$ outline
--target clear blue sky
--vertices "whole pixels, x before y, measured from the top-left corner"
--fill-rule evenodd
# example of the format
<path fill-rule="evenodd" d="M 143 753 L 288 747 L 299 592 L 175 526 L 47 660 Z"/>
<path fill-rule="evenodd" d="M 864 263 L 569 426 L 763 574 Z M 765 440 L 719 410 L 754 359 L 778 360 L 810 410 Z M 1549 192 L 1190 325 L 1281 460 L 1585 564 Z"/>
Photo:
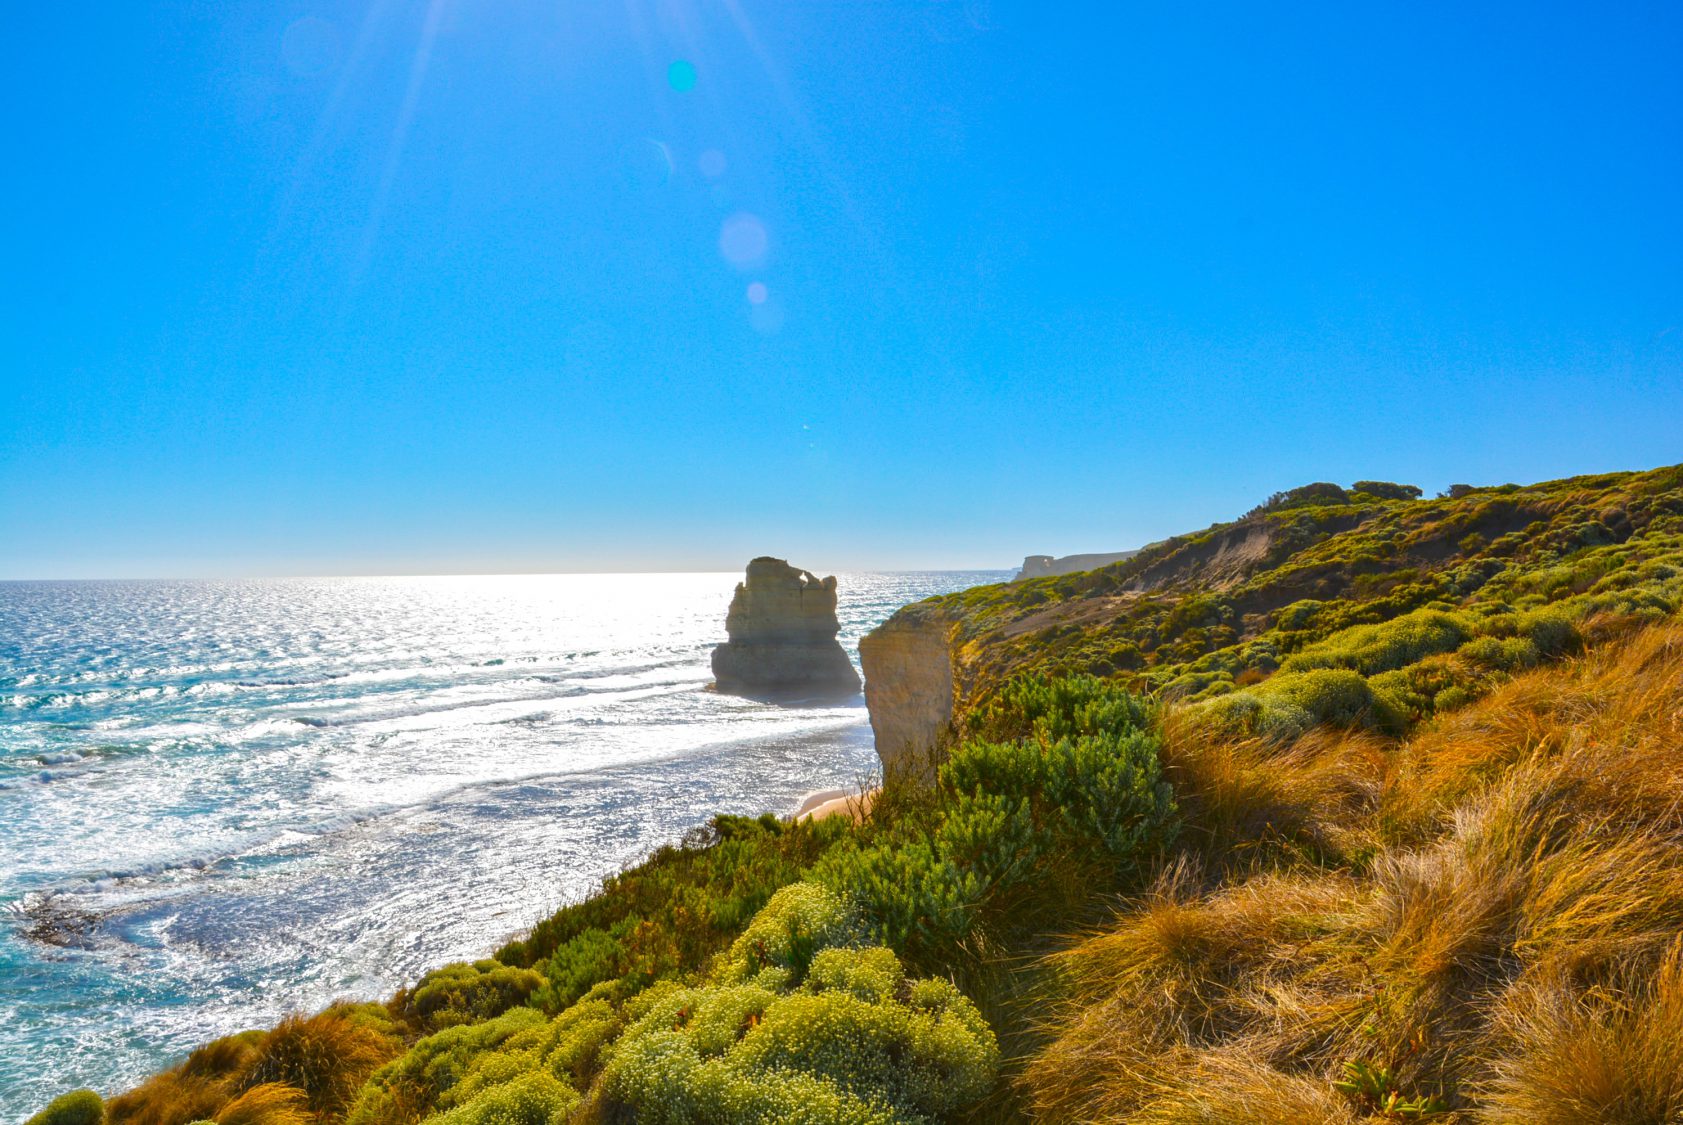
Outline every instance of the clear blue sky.
<path fill-rule="evenodd" d="M 730 568 L 766 551 L 814 568 L 1013 565 L 1024 553 L 1117 549 L 1233 516 L 1274 490 L 1317 479 L 1487 483 L 1683 462 L 1683 6 L 1673 3 L 1311 5 L 723 0 L 206 0 L 13 6 L 0 53 L 6 157 L 0 183 L 0 577 Z"/>

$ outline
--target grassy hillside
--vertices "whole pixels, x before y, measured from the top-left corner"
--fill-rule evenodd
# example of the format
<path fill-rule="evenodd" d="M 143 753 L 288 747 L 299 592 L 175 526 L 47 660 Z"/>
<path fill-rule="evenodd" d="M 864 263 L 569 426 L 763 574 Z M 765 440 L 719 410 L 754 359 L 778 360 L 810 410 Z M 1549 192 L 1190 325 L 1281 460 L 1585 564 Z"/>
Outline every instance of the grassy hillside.
<path fill-rule="evenodd" d="M 952 626 L 964 697 L 934 773 L 891 777 L 860 822 L 727 818 L 623 874 L 483 962 L 445 967 L 384 1004 L 348 1004 L 211 1044 L 137 1090 L 108 1099 L 73 1093 L 43 1112 L 38 1125 L 339 1125 L 548 1125 L 562 1122 L 955 1121 L 1663 1123 L 1683 1118 L 1683 626 L 1683 468 L 1415 498 L 1401 485 L 1316 486 L 1281 495 L 1239 521 L 1168 541 L 1103 571 L 969 591 L 908 608 Z"/>
<path fill-rule="evenodd" d="M 1112 678 L 1138 691 L 1188 703 L 1225 698 L 1212 711 L 1250 730 L 1303 729 L 1305 719 L 1360 719 L 1393 732 L 1483 694 L 1511 673 L 1568 652 L 1581 641 L 1579 624 L 1605 617 L 1659 621 L 1683 604 L 1683 465 L 1641 473 L 1613 473 L 1521 487 L 1453 488 L 1451 496 L 1425 501 L 1410 487 L 1369 481 L 1349 490 L 1322 483 L 1280 494 L 1239 520 L 1152 545 L 1129 561 L 1091 572 L 963 591 L 901 611 L 956 624 L 967 700 L 976 701 L 1013 674 L 1091 673 Z"/>

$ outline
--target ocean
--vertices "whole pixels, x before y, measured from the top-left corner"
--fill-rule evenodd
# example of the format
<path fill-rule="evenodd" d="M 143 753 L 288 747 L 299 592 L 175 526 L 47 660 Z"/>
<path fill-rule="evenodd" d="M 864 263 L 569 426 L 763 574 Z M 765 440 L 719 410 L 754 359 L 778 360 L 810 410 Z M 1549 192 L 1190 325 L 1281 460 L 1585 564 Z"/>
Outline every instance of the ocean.
<path fill-rule="evenodd" d="M 877 765 L 862 699 L 801 708 L 754 702 L 705 690 L 737 573 L 117 582 L 0 583 L 0 1121 L 21 1120 L 52 1095 L 80 1085 L 117 1093 L 204 1041 L 346 997 L 381 999 L 433 966 L 479 956 L 717 812 L 791 814 L 810 791 L 858 785 Z M 856 657 L 857 638 L 908 601 L 1010 577 L 1009 571 L 840 574 L 841 642 Z"/>

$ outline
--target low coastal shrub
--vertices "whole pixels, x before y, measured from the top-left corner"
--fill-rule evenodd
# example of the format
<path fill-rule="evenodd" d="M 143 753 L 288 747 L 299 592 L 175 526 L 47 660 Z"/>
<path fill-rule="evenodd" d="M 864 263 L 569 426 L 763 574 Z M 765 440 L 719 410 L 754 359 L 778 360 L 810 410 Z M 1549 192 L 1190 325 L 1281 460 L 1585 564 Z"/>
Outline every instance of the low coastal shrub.
<path fill-rule="evenodd" d="M 558 1125 L 579 1103 L 579 1095 L 570 1085 L 545 1071 L 539 1070 L 524 1073 L 506 1082 L 490 1088 L 455 1108 L 428 1119 L 433 1125 Z"/>
<path fill-rule="evenodd" d="M 1283 672 L 1299 672 L 1314 669 L 1350 668 L 1366 677 L 1399 668 L 1436 653 L 1453 651 L 1469 639 L 1472 629 L 1464 616 L 1428 609 L 1413 612 L 1382 623 L 1355 626 L 1332 636 L 1287 658 L 1281 666 Z"/>
<path fill-rule="evenodd" d="M 767 968 L 746 983 L 718 983 L 695 987 L 660 984 L 628 1006 L 634 1020 L 615 1046 L 602 1078 L 602 1096 L 607 1105 L 631 1111 L 640 1124 L 786 1121 L 911 1123 L 952 1113 L 989 1092 L 998 1066 L 998 1048 L 991 1030 L 970 1001 L 944 980 L 907 980 L 899 961 L 889 949 L 830 947 L 815 951 L 806 979 L 797 985 L 786 968 Z"/>
<path fill-rule="evenodd" d="M 521 1007 L 479 1024 L 451 1027 L 425 1037 L 371 1075 L 347 1117 L 348 1125 L 403 1125 L 420 1120 L 440 1108 L 441 1100 L 466 1078 L 481 1058 L 498 1053 L 505 1043 L 522 1032 L 544 1027 L 548 1021 L 537 1010 Z"/>
<path fill-rule="evenodd" d="M 934 786 L 915 815 L 900 815 L 833 848 L 814 868 L 814 879 L 859 903 L 874 937 L 924 966 L 948 965 L 976 932 L 1007 942 L 1025 920 L 1036 926 L 1098 890 L 1126 886 L 1174 835 L 1174 803 L 1159 768 L 1157 735 L 1149 728 L 1150 710 L 1139 698 L 1094 677 L 1072 677 L 1043 682 L 1025 679 L 1009 683 L 971 719 L 972 736 L 953 749 L 939 768 Z"/>
<path fill-rule="evenodd" d="M 105 1115 L 104 1103 L 98 1094 L 92 1090 L 82 1089 L 69 1092 L 54 1099 L 41 1111 L 28 1119 L 25 1125 L 101 1125 Z"/>
<path fill-rule="evenodd" d="M 422 1027 L 431 1030 L 489 1019 L 521 1003 L 545 984 L 545 978 L 535 971 L 505 965 L 493 959 L 484 959 L 470 964 L 458 962 L 428 973 L 400 1002 L 400 1012 Z"/>
<path fill-rule="evenodd" d="M 795 984 L 804 978 L 818 950 L 859 943 L 866 931 L 852 903 L 817 883 L 800 882 L 779 890 L 722 957 L 718 971 L 723 980 L 746 981 L 769 969 Z"/>
<path fill-rule="evenodd" d="M 1234 737 L 1261 737 L 1279 741 L 1295 739 L 1321 723 L 1348 729 L 1389 725 L 1391 711 L 1379 703 L 1368 680 L 1356 671 L 1339 668 L 1321 668 L 1311 671 L 1281 672 L 1250 689 L 1229 692 L 1204 703 L 1196 714 Z"/>

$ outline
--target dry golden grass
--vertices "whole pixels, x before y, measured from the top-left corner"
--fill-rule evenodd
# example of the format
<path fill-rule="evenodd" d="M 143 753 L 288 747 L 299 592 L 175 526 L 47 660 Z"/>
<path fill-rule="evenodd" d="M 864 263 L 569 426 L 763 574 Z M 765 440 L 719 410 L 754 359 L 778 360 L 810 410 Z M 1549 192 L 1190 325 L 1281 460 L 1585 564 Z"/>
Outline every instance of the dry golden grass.
<path fill-rule="evenodd" d="M 1205 1052 L 1192 1061 L 1187 1071 L 1171 1087 L 1130 1120 L 1138 1125 L 1352 1125 L 1361 1119 L 1326 1083 L 1287 1074 L 1259 1062 L 1253 1055 L 1240 1051 L 1226 1052 Z"/>
<path fill-rule="evenodd" d="M 401 1041 L 351 1017 L 343 1008 L 332 1008 L 311 1017 L 290 1016 L 272 1031 L 221 1038 L 194 1051 L 181 1066 L 155 1075 L 143 1085 L 106 1103 L 108 1125 L 183 1125 L 212 1118 L 222 1125 L 300 1125 L 304 1122 L 330 1122 L 341 1116 L 372 1071 L 402 1051 Z"/>
<path fill-rule="evenodd" d="M 246 1071 L 254 1062 L 258 1055 L 259 1046 L 266 1033 L 254 1031 L 215 1040 L 194 1050 L 178 1069 L 182 1075 L 216 1078 L 232 1078 Z"/>
<path fill-rule="evenodd" d="M 222 1109 L 214 1118 L 216 1125 L 313 1125 L 314 1120 L 303 1092 L 291 1086 L 277 1083 L 266 1083 L 250 1088 Z"/>
<path fill-rule="evenodd" d="M 1484 1119 L 1495 1125 L 1643 1125 L 1683 1121 L 1683 954 L 1675 943 L 1656 974 L 1627 973 L 1619 986 L 1587 989 L 1574 986 L 1563 976 L 1535 983 L 1504 998 L 1498 1029 L 1507 1039 L 1504 1050 L 1494 1058 L 1483 1091 Z"/>
<path fill-rule="evenodd" d="M 189 1075 L 173 1070 L 156 1074 L 139 1087 L 106 1101 L 106 1121 L 111 1125 L 187 1125 L 191 1122 L 213 1118 L 234 1095 L 227 1081 L 198 1075 Z"/>
<path fill-rule="evenodd" d="M 1222 737 L 1210 724 L 1192 721 L 1172 710 L 1164 719 L 1163 763 L 1187 819 L 1189 841 L 1209 864 L 1238 867 L 1267 862 L 1282 854 L 1325 859 L 1361 850 L 1367 842 L 1363 836 L 1379 799 L 1393 744 L 1378 734 L 1320 728 L 1285 746 L 1266 738 L 1236 740 Z"/>
<path fill-rule="evenodd" d="M 309 1017 L 289 1016 L 264 1038 L 241 1084 L 246 1087 L 280 1082 L 304 1092 L 309 1109 L 320 1117 L 341 1115 L 355 1098 L 364 1081 L 375 1069 L 403 1051 L 401 1041 L 354 1019 L 340 1010 L 332 1008 Z"/>
<path fill-rule="evenodd" d="M 1050 1044 L 1029 1061 L 1021 1081 L 1039 1118 L 1058 1121 L 1221 1122 L 1336 1122 L 1407 1119 L 1384 1101 L 1418 1099 L 1427 1120 L 1512 1124 L 1678 1122 L 1683 1108 L 1683 788 L 1683 626 L 1673 621 L 1605 645 L 1572 662 L 1528 674 L 1398 747 L 1365 735 L 1319 733 L 1283 749 L 1247 743 L 1225 745 L 1171 721 L 1166 757 L 1191 821 L 1191 858 L 1172 866 L 1151 895 L 1053 962 L 1071 998 L 1049 1021 Z M 1348 1062 L 1372 1066 L 1382 1096 L 1341 1092 L 1334 1086 Z M 1208 863 L 1227 849 L 1250 847 L 1250 863 Z"/>

